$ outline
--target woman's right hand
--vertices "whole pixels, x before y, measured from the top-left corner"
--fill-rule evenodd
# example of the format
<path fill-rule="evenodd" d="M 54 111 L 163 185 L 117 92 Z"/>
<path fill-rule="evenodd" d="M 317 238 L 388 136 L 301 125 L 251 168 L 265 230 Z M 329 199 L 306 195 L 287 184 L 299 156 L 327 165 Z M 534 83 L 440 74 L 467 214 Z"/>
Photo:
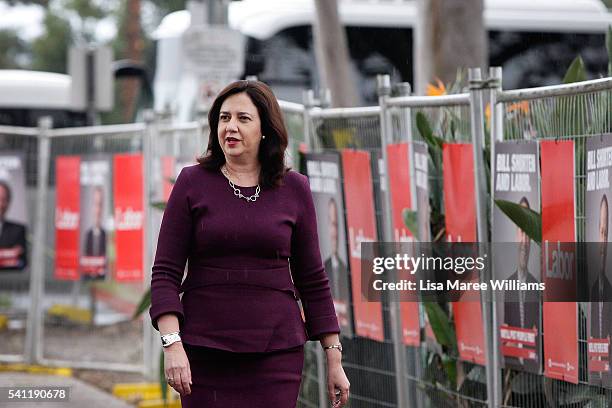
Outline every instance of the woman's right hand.
<path fill-rule="evenodd" d="M 172 344 L 166 348 L 164 348 L 164 369 L 167 381 L 170 386 L 182 395 L 188 395 L 192 392 L 190 386 L 192 383 L 190 365 L 181 341 Z"/>

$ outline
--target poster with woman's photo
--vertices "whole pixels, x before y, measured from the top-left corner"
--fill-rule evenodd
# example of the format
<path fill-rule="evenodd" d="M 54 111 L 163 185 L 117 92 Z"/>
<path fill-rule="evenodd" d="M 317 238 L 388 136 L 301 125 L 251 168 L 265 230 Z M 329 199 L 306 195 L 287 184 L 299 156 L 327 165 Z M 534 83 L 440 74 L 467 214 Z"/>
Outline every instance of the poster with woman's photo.
<path fill-rule="evenodd" d="M 342 189 L 340 159 L 339 155 L 335 153 L 308 153 L 304 155 L 306 173 L 308 177 L 316 211 L 320 251 L 324 266 L 328 275 L 335 307 L 342 333 L 346 335 L 352 335 L 352 314 L 350 298 L 350 278 L 348 264 L 345 212 Z"/>
<path fill-rule="evenodd" d="M 541 326 L 541 295 L 539 291 L 531 290 L 506 290 L 503 294 L 503 303 L 498 303 L 498 317 L 500 322 L 498 333 L 503 361 L 506 367 L 540 374 L 542 357 L 541 348 L 542 337 Z M 494 172 L 494 198 L 511 202 L 540 213 L 539 174 L 538 147 L 537 142 L 525 141 L 509 141 L 495 143 Z M 507 280 L 515 282 L 532 283 L 541 282 L 540 248 L 532 239 L 495 205 L 493 212 L 494 267 L 493 277 L 497 280 Z"/>
<path fill-rule="evenodd" d="M 107 155 L 96 155 L 94 156 L 82 156 L 80 163 L 80 250 L 79 267 L 81 275 L 84 279 L 104 279 L 108 271 L 108 249 L 110 231 L 112 226 L 111 187 L 111 158 Z"/>
<path fill-rule="evenodd" d="M 28 263 L 27 253 L 28 249 L 27 240 L 29 221 L 27 210 L 24 158 L 22 153 L 15 152 L 3 152 L 0 156 L 0 272 L 12 270 L 24 270 Z"/>
<path fill-rule="evenodd" d="M 612 298 L 612 256 L 609 256 L 610 203 L 612 199 L 612 191 L 610 174 L 612 170 L 612 134 L 589 137 L 586 142 L 586 192 L 585 201 L 587 266 L 589 299 L 587 324 L 589 384 L 612 387 L 610 341 L 612 334 L 612 303 L 608 300 Z"/>

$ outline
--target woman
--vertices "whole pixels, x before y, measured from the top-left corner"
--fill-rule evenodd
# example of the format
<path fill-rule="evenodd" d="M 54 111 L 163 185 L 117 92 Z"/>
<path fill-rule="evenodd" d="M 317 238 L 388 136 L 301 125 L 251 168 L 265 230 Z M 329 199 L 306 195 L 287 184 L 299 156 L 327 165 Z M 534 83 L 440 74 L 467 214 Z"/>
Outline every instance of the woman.
<path fill-rule="evenodd" d="M 328 393 L 334 407 L 344 407 L 349 397 L 349 383 L 341 364 L 341 346 L 338 339 L 339 330 L 327 278 L 320 257 L 313 200 L 306 177 L 283 166 L 287 135 L 279 106 L 272 92 L 265 84 L 255 81 L 238 81 L 229 85 L 218 94 L 209 112 L 210 136 L 206 154 L 198 160 L 199 164 L 184 168 L 178 176 L 164 213 L 152 275 L 152 302 L 150 313 L 153 324 L 161 333 L 165 357 L 165 373 L 169 384 L 180 393 L 183 407 L 294 407 L 298 396 L 304 357 L 303 345 L 308 340 L 319 340 L 325 351 L 328 369 L 327 378 Z M 300 293 L 305 319 L 304 323 L 296 300 Z M 189 272 L 181 284 L 187 259 Z"/>

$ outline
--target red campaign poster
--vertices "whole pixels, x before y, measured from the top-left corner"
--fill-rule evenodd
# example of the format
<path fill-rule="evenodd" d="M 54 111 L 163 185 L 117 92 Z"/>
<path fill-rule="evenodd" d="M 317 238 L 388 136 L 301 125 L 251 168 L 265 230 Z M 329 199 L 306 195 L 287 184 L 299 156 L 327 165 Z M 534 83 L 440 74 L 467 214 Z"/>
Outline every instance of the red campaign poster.
<path fill-rule="evenodd" d="M 574 174 L 575 174 L 574 141 L 541 141 L 540 145 L 542 182 L 541 184 L 543 261 L 542 269 L 546 285 L 545 297 L 551 293 L 567 293 L 569 297 L 576 289 L 576 263 L 571 264 L 571 276 L 562 276 L 556 272 L 552 259 L 559 257 L 558 250 L 573 251 L 574 248 L 562 248 L 563 243 L 575 242 Z M 578 351 L 578 314 L 576 302 L 545 302 L 543 304 L 544 354 L 544 374 L 548 377 L 578 384 L 578 366 L 579 362 Z M 561 333 L 561 336 L 547 335 L 550 333 Z"/>
<path fill-rule="evenodd" d="M 55 259 L 54 278 L 61 280 L 79 280 L 79 244 L 80 184 L 80 158 L 76 156 L 58 156 L 56 160 L 56 198 L 55 221 L 55 248 L 56 254 Z"/>
<path fill-rule="evenodd" d="M 113 190 L 114 194 L 114 212 L 116 235 L 116 265 L 115 280 L 120 281 L 143 281 L 143 238 L 144 211 L 143 180 L 143 157 L 139 154 L 121 154 L 114 156 L 113 172 L 114 176 Z"/>
<path fill-rule="evenodd" d="M 376 241 L 377 234 L 375 216 L 373 187 L 369 152 L 350 150 L 342 150 L 342 166 L 344 178 L 344 187 L 347 224 L 349 239 L 349 257 L 354 308 L 355 330 L 357 335 L 380 341 L 384 340 L 382 313 L 382 307 L 380 302 L 368 302 L 363 299 L 361 288 L 361 242 L 371 242 Z"/>
<path fill-rule="evenodd" d="M 448 242 L 476 242 L 477 238 L 476 230 L 477 230 L 475 210 L 474 175 L 473 153 L 471 144 L 443 144 L 443 186 L 446 228 L 446 238 Z M 480 303 L 472 301 L 452 302 L 459 355 L 462 360 L 484 365 L 486 361 L 482 313 Z"/>
<path fill-rule="evenodd" d="M 389 173 L 389 180 L 392 210 L 393 232 L 393 240 L 397 242 L 413 240 L 413 235 L 407 228 L 403 222 L 402 211 L 405 208 L 411 209 L 411 192 L 409 158 L 409 147 L 407 143 L 399 143 L 387 145 L 387 153 Z M 400 311 L 402 323 L 402 334 L 404 345 L 420 346 L 420 334 L 419 307 L 418 302 L 402 302 L 400 305 Z"/>

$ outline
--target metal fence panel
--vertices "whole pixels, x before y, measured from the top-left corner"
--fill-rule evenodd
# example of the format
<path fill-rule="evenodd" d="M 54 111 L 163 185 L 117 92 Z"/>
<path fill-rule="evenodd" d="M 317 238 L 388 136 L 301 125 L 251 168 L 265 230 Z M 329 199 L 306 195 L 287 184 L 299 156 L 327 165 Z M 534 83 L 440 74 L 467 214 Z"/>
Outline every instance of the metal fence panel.
<path fill-rule="evenodd" d="M 586 167 L 585 142 L 588 137 L 612 132 L 612 78 L 560 86 L 501 92 L 498 97 L 498 109 L 491 109 L 501 122 L 503 130 L 501 137 L 505 140 L 574 140 L 576 156 L 574 181 L 576 188 L 575 205 L 576 211 L 575 222 L 578 242 L 585 242 L 586 220 L 585 213 Z M 588 385 L 587 358 L 587 324 L 586 315 L 589 304 L 584 302 L 579 304 L 578 320 L 579 340 L 579 384 L 576 385 L 558 380 L 549 379 L 543 376 L 503 369 L 503 407 L 539 407 L 567 405 L 573 400 L 577 406 L 609 406 L 612 401 L 612 390 Z M 529 387 L 535 387 L 535 391 L 529 394 L 514 392 Z"/>
<path fill-rule="evenodd" d="M 127 176 L 112 173 L 112 155 L 118 153 L 142 153 L 144 124 L 50 130 L 50 165 L 47 195 L 46 234 L 45 246 L 48 254 L 44 263 L 44 289 L 39 312 L 42 318 L 41 363 L 81 368 L 102 369 L 113 369 L 125 371 L 143 371 L 143 319 L 132 321 L 131 317 L 137 302 L 144 292 L 145 282 L 121 283 L 114 280 L 113 272 L 114 252 L 111 245 L 106 251 L 109 267 L 103 280 L 87 279 L 83 277 L 76 280 L 60 280 L 54 276 L 55 264 L 54 253 L 56 246 L 55 222 L 57 174 L 56 167 L 58 156 L 77 156 L 84 160 L 96 159 L 108 160 L 109 172 L 105 175 L 103 202 L 105 207 L 102 226 L 110 236 L 114 233 L 112 178 Z M 81 218 L 86 217 L 93 207 L 81 208 Z M 129 348 L 117 347 L 117 344 L 131 344 Z M 81 242 L 81 250 L 85 244 Z"/>
<path fill-rule="evenodd" d="M 352 338 L 341 337 L 344 346 L 343 365 L 351 383 L 351 407 L 397 407 L 396 397 L 394 355 L 392 337 L 390 326 L 390 310 L 388 302 L 383 302 L 383 319 L 385 338 L 383 343 L 356 336 Z M 335 110 L 312 110 L 309 140 L 314 140 L 314 152 L 335 152 L 345 148 L 354 148 L 368 151 L 371 155 L 371 159 L 376 165 L 381 154 L 380 139 L 381 126 L 380 121 L 380 110 L 376 107 Z M 375 214 L 379 239 L 382 239 L 383 214 L 382 205 L 377 194 L 375 200 Z M 373 176 L 374 191 L 380 191 L 380 180 Z M 340 183 L 344 187 L 344 178 Z M 318 380 L 325 381 L 325 377 Z"/>
<path fill-rule="evenodd" d="M 30 305 L 28 298 L 30 289 L 31 261 L 28 265 L 24 270 L 0 270 L 0 333 L 3 339 L 0 343 L 0 361 L 15 362 L 25 361 L 26 355 L 25 342 L 28 312 Z M 17 153 L 23 155 L 25 178 L 25 202 L 18 203 L 13 200 L 8 206 L 25 206 L 28 220 L 26 233 L 27 259 L 31 260 L 33 235 L 32 231 L 34 208 L 36 200 L 36 194 L 38 143 L 38 129 L 0 126 L 0 155 Z"/>

